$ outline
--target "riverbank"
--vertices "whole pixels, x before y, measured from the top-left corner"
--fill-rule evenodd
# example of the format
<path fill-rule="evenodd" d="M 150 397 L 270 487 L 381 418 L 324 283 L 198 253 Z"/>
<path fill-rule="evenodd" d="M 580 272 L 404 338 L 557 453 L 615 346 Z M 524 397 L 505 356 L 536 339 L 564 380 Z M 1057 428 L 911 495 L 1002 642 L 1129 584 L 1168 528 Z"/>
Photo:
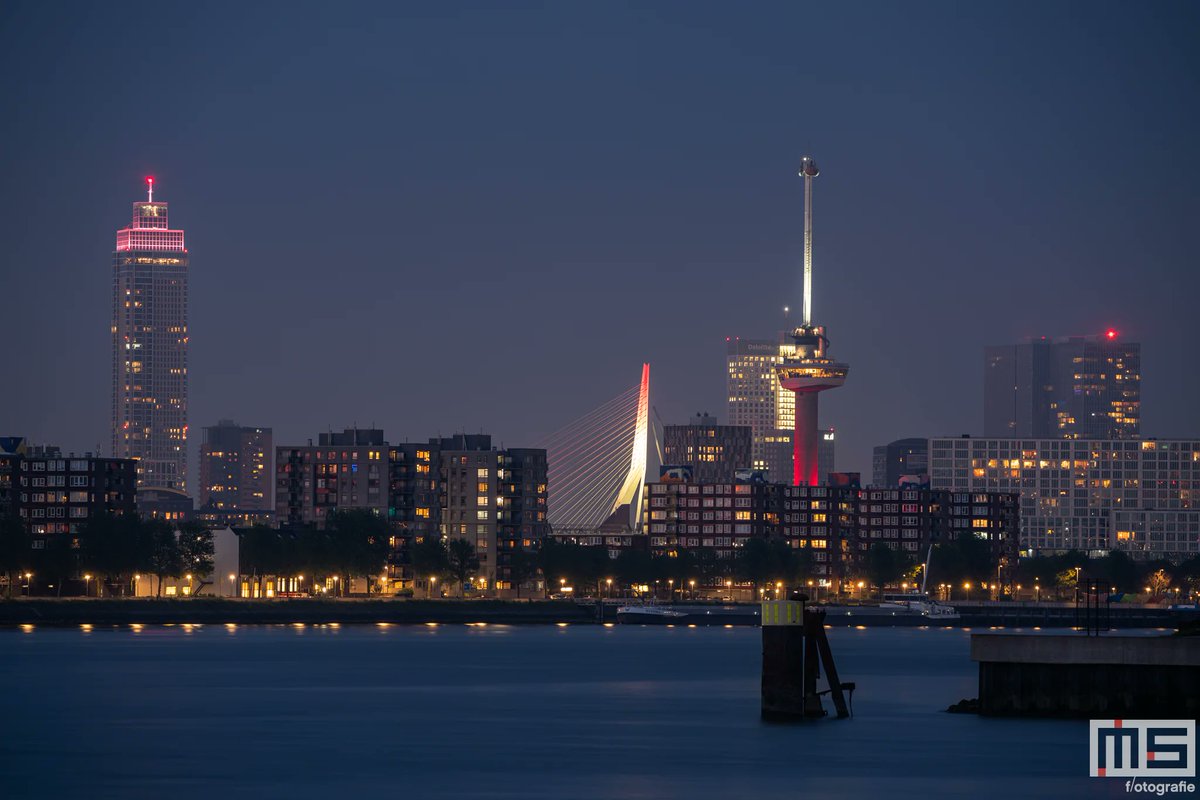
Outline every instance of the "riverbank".
<path fill-rule="evenodd" d="M 431 600 L 361 599 L 326 600 L 322 599 L 247 600 L 206 598 L 183 599 L 29 599 L 0 601 L 0 625 L 58 625 L 189 624 L 392 623 L 401 624 L 446 623 L 554 624 L 595 622 L 595 610 L 569 601 Z"/>
<path fill-rule="evenodd" d="M 568 600 L 420 599 L 372 598 L 333 599 L 301 598 L 251 600 L 197 597 L 187 598 L 67 599 L 41 598 L 0 600 L 0 626 L 32 624 L 48 626 L 150 624 L 247 624 L 334 623 L 357 624 L 387 623 L 406 624 L 443 623 L 547 624 L 600 622 L 595 605 Z M 828 616 L 826 625 L 882 627 L 930 625 L 940 627 L 1065 628 L 1078 624 L 1074 607 L 1063 604 L 1031 605 L 995 603 L 957 606 L 961 619 L 932 621 L 922 617 Z M 758 625 L 758 604 L 690 604 L 663 604 L 663 608 L 694 612 L 677 624 Z M 1150 607 L 1114 607 L 1107 622 L 1115 629 L 1144 628 L 1176 628 L 1196 620 L 1198 614 Z M 616 608 L 625 601 L 605 601 L 603 622 L 616 622 Z"/>

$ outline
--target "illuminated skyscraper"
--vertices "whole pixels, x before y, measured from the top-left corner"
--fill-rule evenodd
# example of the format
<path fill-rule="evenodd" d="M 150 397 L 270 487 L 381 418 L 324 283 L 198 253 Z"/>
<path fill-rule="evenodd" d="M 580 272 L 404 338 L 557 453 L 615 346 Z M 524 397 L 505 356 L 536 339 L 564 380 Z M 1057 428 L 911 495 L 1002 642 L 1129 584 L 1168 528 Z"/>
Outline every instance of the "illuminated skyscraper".
<path fill-rule="evenodd" d="M 728 422 L 734 426 L 747 426 L 751 428 L 751 468 L 765 472 L 769 480 L 783 482 L 791 477 L 790 451 L 794 414 L 794 394 L 781 390 L 775 372 L 776 367 L 795 350 L 791 343 L 732 338 L 727 340 L 727 358 Z"/>
<path fill-rule="evenodd" d="M 112 454 L 117 457 L 137 459 L 137 485 L 187 489 L 187 351 L 188 347 L 187 304 L 188 253 L 184 243 L 184 231 L 169 229 L 167 203 L 153 200 L 153 178 L 147 178 L 148 200 L 133 203 L 132 224 L 117 231 L 113 256 L 112 343 Z"/>
<path fill-rule="evenodd" d="M 986 347 L 985 356 L 984 432 L 987 437 L 1012 437 L 1084 439 L 1138 439 L 1140 431 L 1140 344 L 1123 340 L 1114 329 L 1100 335 L 1032 340 L 1022 344 Z"/>

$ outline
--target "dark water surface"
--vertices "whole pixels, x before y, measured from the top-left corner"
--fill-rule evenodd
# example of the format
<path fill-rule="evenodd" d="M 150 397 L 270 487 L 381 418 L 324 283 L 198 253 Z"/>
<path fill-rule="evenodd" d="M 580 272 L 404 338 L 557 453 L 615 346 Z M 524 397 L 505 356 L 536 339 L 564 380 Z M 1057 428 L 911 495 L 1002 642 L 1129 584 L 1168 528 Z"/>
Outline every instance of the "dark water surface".
<path fill-rule="evenodd" d="M 749 628 L 430 626 L 208 626 L 102 629 L 0 629 L 0 685 L 4 690 L 0 753 L 0 797 L 309 798 L 779 798 L 904 797 L 939 798 L 1106 797 L 1125 787 L 1087 777 L 1087 722 L 1000 720 L 943 713 L 948 704 L 976 695 L 976 666 L 968 659 L 968 632 L 948 629 L 834 629 L 829 632 L 842 679 L 857 682 L 853 720 L 770 726 L 759 721 L 760 630 Z"/>

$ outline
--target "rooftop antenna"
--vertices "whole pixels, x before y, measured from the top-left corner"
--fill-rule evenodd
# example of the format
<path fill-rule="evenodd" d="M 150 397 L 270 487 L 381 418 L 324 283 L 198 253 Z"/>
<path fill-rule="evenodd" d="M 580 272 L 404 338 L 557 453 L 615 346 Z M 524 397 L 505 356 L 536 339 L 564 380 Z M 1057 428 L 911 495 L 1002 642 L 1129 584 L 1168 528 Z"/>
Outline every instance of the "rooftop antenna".
<path fill-rule="evenodd" d="M 153 203 L 153 198 L 154 178 L 151 176 L 147 176 L 145 180 L 146 180 L 148 193 L 148 203 Z"/>

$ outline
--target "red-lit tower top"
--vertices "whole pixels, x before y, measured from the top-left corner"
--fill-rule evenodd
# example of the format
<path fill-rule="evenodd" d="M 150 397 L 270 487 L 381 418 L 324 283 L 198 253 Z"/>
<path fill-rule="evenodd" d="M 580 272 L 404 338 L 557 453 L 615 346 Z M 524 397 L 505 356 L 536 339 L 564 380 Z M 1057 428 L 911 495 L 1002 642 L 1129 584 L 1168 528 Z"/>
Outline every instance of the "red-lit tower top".
<path fill-rule="evenodd" d="M 168 229 L 168 203 L 153 201 L 154 177 L 146 177 L 148 200 L 133 203 L 132 221 L 130 226 L 116 231 L 116 251 L 187 252 L 184 241 L 184 231 Z"/>

